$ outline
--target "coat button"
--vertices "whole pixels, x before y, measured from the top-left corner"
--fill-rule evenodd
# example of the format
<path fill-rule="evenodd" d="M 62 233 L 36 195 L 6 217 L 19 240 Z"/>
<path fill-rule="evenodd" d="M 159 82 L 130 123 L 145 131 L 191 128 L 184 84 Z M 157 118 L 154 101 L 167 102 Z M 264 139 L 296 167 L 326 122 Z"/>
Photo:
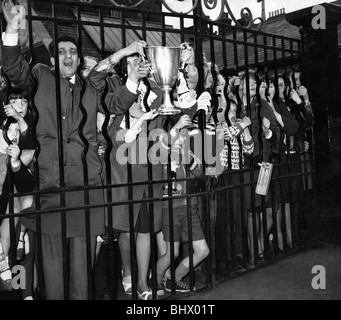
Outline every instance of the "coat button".
<path fill-rule="evenodd" d="M 68 145 L 70 143 L 70 139 L 67 139 L 66 142 Z"/>

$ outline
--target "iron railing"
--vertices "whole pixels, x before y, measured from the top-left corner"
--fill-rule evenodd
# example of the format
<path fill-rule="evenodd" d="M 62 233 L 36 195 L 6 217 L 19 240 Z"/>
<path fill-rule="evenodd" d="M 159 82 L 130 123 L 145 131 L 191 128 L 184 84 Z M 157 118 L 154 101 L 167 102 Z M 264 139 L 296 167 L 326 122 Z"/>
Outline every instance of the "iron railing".
<path fill-rule="evenodd" d="M 35 26 L 39 23 L 55 43 L 55 55 L 57 56 L 57 37 L 66 33 L 77 37 L 83 49 L 83 55 L 91 54 L 95 51 L 103 58 L 114 51 L 126 46 L 133 40 L 146 39 L 150 44 L 166 46 L 187 41 L 194 47 L 199 75 L 198 93 L 204 92 L 203 53 L 213 66 L 217 64 L 226 79 L 246 69 L 246 79 L 249 79 L 248 69 L 255 69 L 258 74 L 273 75 L 277 79 L 279 72 L 288 73 L 294 68 L 299 67 L 302 51 L 302 45 L 300 40 L 260 32 L 256 30 L 239 28 L 216 21 L 211 21 L 204 17 L 199 4 L 191 15 L 177 14 L 137 8 L 115 7 L 111 5 L 58 0 L 49 2 L 27 0 L 28 44 L 26 48 L 33 58 L 33 64 L 38 62 L 39 56 L 43 61 L 45 49 L 41 42 L 34 39 Z M 108 225 L 112 225 L 114 208 L 119 205 L 129 205 L 129 209 L 133 290 L 132 298 L 136 299 L 137 264 L 135 255 L 136 245 L 134 238 L 133 203 L 147 203 L 150 214 L 150 228 L 154 229 L 154 216 L 161 212 L 155 212 L 153 206 L 157 201 L 168 201 L 170 210 L 169 217 L 172 222 L 172 207 L 174 199 L 170 193 L 166 200 L 153 195 L 153 184 L 158 183 L 168 184 L 170 190 L 173 182 L 168 169 L 168 177 L 161 181 L 153 181 L 152 165 L 148 162 L 148 181 L 136 183 L 132 174 L 131 166 L 128 164 L 128 184 L 118 184 L 112 179 L 109 154 L 112 150 L 112 144 L 106 128 L 109 118 L 109 111 L 103 100 L 107 90 L 103 93 L 102 103 L 106 116 L 103 132 L 107 145 L 105 156 L 105 180 L 102 186 L 91 186 L 88 182 L 87 157 L 89 145 L 84 137 L 82 129 L 88 118 L 85 109 L 80 105 L 83 116 L 82 124 L 79 129 L 79 134 L 82 139 L 84 150 L 82 154 L 84 185 L 65 187 L 62 110 L 60 91 L 60 83 L 56 82 L 56 94 L 58 130 L 58 147 L 60 188 L 56 190 L 41 190 L 39 184 L 39 157 L 40 147 L 38 142 L 33 165 L 36 179 L 36 189 L 31 193 L 35 199 L 35 213 L 36 217 L 38 289 L 40 299 L 44 299 L 44 294 L 41 240 L 41 214 L 61 214 L 64 259 L 63 268 L 64 298 L 69 299 L 67 243 L 66 232 L 66 215 L 74 210 L 80 209 L 84 210 L 87 239 L 87 265 L 88 295 L 89 299 L 96 299 L 95 283 L 90 248 L 89 213 L 91 209 L 100 207 L 107 211 Z M 214 287 L 217 279 L 234 274 L 238 260 L 246 270 L 249 251 L 248 245 L 245 188 L 251 188 L 252 218 L 253 235 L 257 232 L 254 192 L 257 181 L 253 167 L 236 171 L 229 171 L 217 176 L 204 175 L 198 178 L 191 177 L 188 169 L 185 180 L 196 186 L 190 189 L 187 182 L 187 192 L 181 197 L 187 200 L 198 199 L 205 235 L 211 253 L 200 270 L 207 276 L 204 286 Z M 273 178 L 270 193 L 274 204 L 274 185 L 286 183 L 289 187 L 289 200 L 291 221 L 292 243 L 289 247 L 285 240 L 284 252 L 292 252 L 297 246 L 301 226 L 300 222 L 307 206 L 306 192 L 314 171 L 314 159 L 312 151 L 292 158 L 282 159 L 274 166 L 279 173 Z M 121 299 L 118 287 L 120 276 L 116 271 L 120 269 L 116 260 L 118 247 L 114 230 L 108 228 L 108 238 L 107 247 L 109 263 L 108 274 L 108 286 L 112 299 Z M 274 221 L 272 245 L 267 230 L 267 215 L 262 215 L 265 261 L 270 262 L 283 255 L 278 249 L 275 205 L 273 205 L 272 216 Z M 1 219 L 10 219 L 11 243 L 15 242 L 14 218 L 21 217 L 28 213 L 13 213 L 13 198 L 23 195 L 9 190 L 10 215 L 1 215 Z M 156 288 L 156 264 L 158 252 L 155 234 L 151 232 L 151 287 Z M 74 191 L 82 191 L 84 195 L 84 205 L 79 207 L 67 207 L 64 195 Z M 41 209 L 40 196 L 47 193 L 60 197 L 60 206 L 46 210 Z M 93 205 L 89 198 L 89 191 L 101 188 L 107 197 L 105 203 Z M 128 201 L 112 202 L 112 193 L 119 187 L 128 187 Z M 148 184 L 148 196 L 144 199 L 134 199 L 133 186 Z M 192 254 L 190 254 L 190 268 L 189 281 L 192 291 L 196 285 Z M 166 17 L 177 17 L 181 28 L 176 29 L 166 23 Z M 176 263 L 173 244 L 171 250 L 171 275 L 174 280 Z M 12 244 L 10 253 L 12 265 L 16 264 L 16 246 Z M 112 18 L 106 14 L 112 10 L 120 13 L 120 18 Z M 216 107 L 217 97 L 214 89 L 212 93 L 213 111 Z M 88 8 L 97 8 L 99 15 L 90 15 Z M 204 133 L 204 118 L 201 112 L 199 124 Z M 155 16 L 162 17 L 162 23 L 152 23 Z M 258 255 L 255 255 L 255 266 L 262 265 Z M 39 120 L 39 111 L 33 106 L 34 117 Z M 56 58 L 56 77 L 59 78 L 59 62 Z M 189 227 L 189 244 L 193 238 L 192 229 Z M 258 244 L 255 238 L 253 251 L 258 252 Z M 184 28 L 187 21 L 192 21 L 192 27 Z M 286 210 L 285 203 L 280 201 L 282 212 Z M 234 210 L 237 206 L 243 214 L 237 215 Z M 247 92 L 248 110 L 250 110 L 250 96 Z M 170 298 L 174 298 L 176 293 L 173 286 Z M 120 39 L 114 43 L 110 38 L 115 36 Z M 286 224 L 285 215 L 282 215 L 282 226 Z M 191 215 L 188 207 L 188 218 L 191 222 Z M 245 82 L 249 93 L 249 81 Z M 288 230 L 283 229 L 285 239 Z M 139 20 L 134 20 L 134 15 L 139 16 Z M 212 66 L 212 73 L 216 79 L 216 75 Z M 266 208 L 263 200 L 263 213 Z M 171 240 L 173 230 L 171 222 Z M 154 291 L 153 298 L 157 298 Z"/>

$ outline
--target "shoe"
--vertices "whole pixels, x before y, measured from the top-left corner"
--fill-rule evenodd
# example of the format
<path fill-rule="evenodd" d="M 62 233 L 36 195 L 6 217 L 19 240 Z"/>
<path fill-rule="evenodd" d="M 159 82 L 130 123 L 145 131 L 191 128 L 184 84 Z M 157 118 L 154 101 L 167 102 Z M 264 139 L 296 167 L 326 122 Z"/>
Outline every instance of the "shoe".
<path fill-rule="evenodd" d="M 137 290 L 138 299 L 141 300 L 153 300 L 153 296 L 152 296 L 153 294 L 151 289 L 148 290 L 150 291 L 145 291 L 141 293 L 140 294 Z"/>
<path fill-rule="evenodd" d="M 175 280 L 175 291 L 178 292 L 185 293 L 190 292 L 190 288 L 187 283 L 183 282 L 184 281 L 179 281 Z M 171 279 L 167 278 L 165 286 L 165 290 L 168 292 L 171 292 L 172 290 L 172 283 Z"/>
<path fill-rule="evenodd" d="M 271 254 L 269 251 L 266 255 L 265 252 L 263 252 L 259 254 L 258 258 L 259 262 L 263 262 L 270 259 L 271 258 Z"/>
<path fill-rule="evenodd" d="M 163 296 L 165 294 L 163 282 L 161 280 L 160 284 L 158 281 L 157 286 L 157 296 Z"/>
<path fill-rule="evenodd" d="M 265 261 L 265 253 L 263 252 L 259 254 L 258 259 L 260 261 Z"/>
<path fill-rule="evenodd" d="M 237 261 L 234 268 L 236 273 L 242 273 L 246 271 L 246 270 L 243 265 L 238 262 Z"/>
<path fill-rule="evenodd" d="M 110 289 L 105 289 L 103 290 L 96 295 L 96 300 L 112 300 L 112 295 L 110 291 Z"/>
<path fill-rule="evenodd" d="M 246 268 L 243 257 L 241 255 L 237 255 L 236 259 L 235 268 L 235 272 L 238 273 L 242 273 L 246 271 Z"/>
<path fill-rule="evenodd" d="M 123 287 L 125 292 L 125 294 L 130 295 L 132 295 L 132 283 L 130 282 L 122 282 Z"/>

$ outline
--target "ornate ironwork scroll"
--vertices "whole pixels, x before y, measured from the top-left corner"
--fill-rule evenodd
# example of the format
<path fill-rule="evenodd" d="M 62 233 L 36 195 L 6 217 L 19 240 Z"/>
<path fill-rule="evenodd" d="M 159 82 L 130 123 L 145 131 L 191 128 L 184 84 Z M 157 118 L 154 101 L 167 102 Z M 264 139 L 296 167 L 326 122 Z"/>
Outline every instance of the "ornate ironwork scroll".
<path fill-rule="evenodd" d="M 215 11 L 215 20 L 219 20 L 226 11 L 229 16 L 236 26 L 244 28 L 250 28 L 258 20 L 260 21 L 260 25 L 263 26 L 265 23 L 264 17 L 256 17 L 254 20 L 251 10 L 247 7 L 242 8 L 240 12 L 240 19 L 236 18 L 231 9 L 228 0 L 161 0 L 165 8 L 169 11 L 173 13 L 189 14 L 194 11 L 199 4 L 201 5 L 205 12 L 211 12 Z M 146 0 L 133 0 L 125 1 L 125 4 L 116 3 L 119 0 L 110 0 L 114 5 L 120 7 L 131 7 L 129 8 L 137 7 L 142 4 Z M 243 24 L 239 23 L 241 18 L 244 22 Z M 266 0 L 257 0 L 257 2 L 262 2 Z M 218 15 L 216 12 L 219 10 Z"/>

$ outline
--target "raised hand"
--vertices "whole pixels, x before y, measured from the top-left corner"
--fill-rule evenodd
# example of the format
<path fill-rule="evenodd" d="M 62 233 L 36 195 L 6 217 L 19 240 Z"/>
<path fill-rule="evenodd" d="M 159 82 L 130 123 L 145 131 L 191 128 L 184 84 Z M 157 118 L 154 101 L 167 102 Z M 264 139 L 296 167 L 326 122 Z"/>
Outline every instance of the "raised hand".
<path fill-rule="evenodd" d="M 14 143 L 7 147 L 7 153 L 10 157 L 10 160 L 12 165 L 16 163 L 19 159 L 20 153 L 20 149 L 17 143 L 13 142 Z"/>
<path fill-rule="evenodd" d="M 298 93 L 293 89 L 290 92 L 290 96 L 293 101 L 297 104 L 300 104 L 302 101 Z"/>
<path fill-rule="evenodd" d="M 135 53 L 137 53 L 143 57 L 145 57 L 144 50 L 144 49 L 147 45 L 147 43 L 145 41 L 141 40 L 137 41 L 132 42 L 130 45 L 129 45 L 123 49 L 126 56 L 129 56 Z"/>
<path fill-rule="evenodd" d="M 307 152 L 309 151 L 309 142 L 308 141 L 304 141 L 304 151 Z"/>
<path fill-rule="evenodd" d="M 211 105 L 211 96 L 209 92 L 205 91 L 199 96 L 199 98 L 197 100 L 198 107 L 197 110 L 205 110 L 206 113 L 208 113 L 208 107 L 212 106 Z"/>
<path fill-rule="evenodd" d="M 193 123 L 192 122 L 189 116 L 187 115 L 182 115 L 178 121 L 173 128 L 177 129 L 181 129 L 185 127 L 189 126 Z"/>
<path fill-rule="evenodd" d="M 98 148 L 97 152 L 99 156 L 100 156 L 104 155 L 106 150 L 106 146 L 102 145 L 101 144 Z"/>
<path fill-rule="evenodd" d="M 158 116 L 160 114 L 154 109 L 150 111 L 143 114 L 140 118 L 141 120 L 145 121 L 152 120 Z"/>
<path fill-rule="evenodd" d="M 191 90 L 187 92 L 178 96 L 179 107 L 182 109 L 186 109 L 191 107 L 195 104 L 197 96 L 197 94 L 195 90 Z"/>
<path fill-rule="evenodd" d="M 6 32 L 9 33 L 17 33 L 21 26 L 22 21 L 25 19 L 26 10 L 25 10 L 24 6 L 20 5 L 14 5 L 12 1 L 13 0 L 4 0 L 2 3 L 2 8 L 4 15 L 5 18 L 7 22 L 7 27 Z"/>
<path fill-rule="evenodd" d="M 270 127 L 270 120 L 264 117 L 262 121 L 262 128 L 265 135 L 267 135 L 268 131 L 269 133 Z"/>
<path fill-rule="evenodd" d="M 195 61 L 195 56 L 193 48 L 187 43 L 185 42 L 186 43 L 182 43 L 180 46 L 182 50 L 180 59 L 182 63 L 185 63 L 190 65 L 194 65 Z"/>
<path fill-rule="evenodd" d="M 307 102 L 309 102 L 309 98 L 308 91 L 306 88 L 307 87 L 301 86 L 297 89 L 297 91 L 298 95 L 303 97 L 303 99 Z"/>
<path fill-rule="evenodd" d="M 9 104 L 9 105 L 4 106 L 4 111 L 7 117 L 12 117 L 17 120 L 18 120 L 22 117 L 21 116 L 12 106 L 12 105 Z"/>
<path fill-rule="evenodd" d="M 251 125 L 251 119 L 248 117 L 246 116 L 241 120 L 240 125 L 244 128 L 245 128 Z"/>

